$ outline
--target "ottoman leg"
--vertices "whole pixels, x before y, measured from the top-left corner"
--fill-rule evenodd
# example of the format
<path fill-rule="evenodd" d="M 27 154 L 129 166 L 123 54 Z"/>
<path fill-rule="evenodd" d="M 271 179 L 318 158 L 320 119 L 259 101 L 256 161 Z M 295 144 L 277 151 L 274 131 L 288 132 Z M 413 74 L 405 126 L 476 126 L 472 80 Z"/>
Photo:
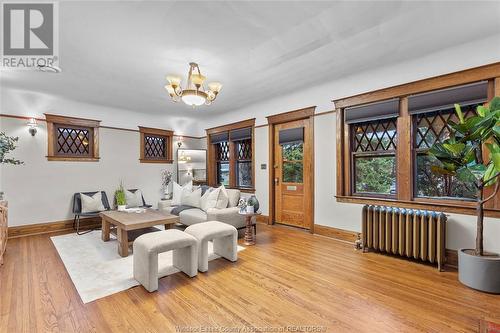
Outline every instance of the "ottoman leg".
<path fill-rule="evenodd" d="M 198 269 L 200 272 L 204 272 L 208 271 L 208 240 L 200 240 L 198 244 Z"/>
<path fill-rule="evenodd" d="M 228 260 L 233 261 L 237 261 L 237 232 L 230 235 L 214 239 L 213 241 L 214 247 L 214 253 Z"/>
<path fill-rule="evenodd" d="M 144 288 L 150 292 L 156 291 L 158 288 L 158 257 L 157 253 L 152 253 L 147 251 L 142 245 L 137 246 L 134 242 L 133 270 L 134 278 L 144 286 Z"/>
<path fill-rule="evenodd" d="M 198 257 L 198 246 L 195 244 L 186 247 L 173 250 L 173 266 L 180 270 L 190 277 L 193 277 L 197 275 Z"/>

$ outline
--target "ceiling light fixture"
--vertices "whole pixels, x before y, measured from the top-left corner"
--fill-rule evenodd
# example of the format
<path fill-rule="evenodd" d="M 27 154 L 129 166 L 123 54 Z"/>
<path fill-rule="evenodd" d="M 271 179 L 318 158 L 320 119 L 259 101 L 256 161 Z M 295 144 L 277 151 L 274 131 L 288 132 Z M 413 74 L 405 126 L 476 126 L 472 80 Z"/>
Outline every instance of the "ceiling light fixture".
<path fill-rule="evenodd" d="M 186 155 L 184 151 L 182 151 L 179 157 L 178 163 L 187 163 L 191 161 L 191 157 Z"/>
<path fill-rule="evenodd" d="M 166 77 L 169 84 L 165 86 L 165 88 L 174 102 L 177 102 L 181 100 L 186 104 L 192 106 L 210 105 L 216 98 L 222 87 L 222 84 L 218 82 L 214 82 L 208 83 L 208 91 L 203 84 L 206 78 L 206 77 L 201 74 L 198 64 L 191 62 L 187 80 L 187 84 L 183 90 L 181 87 L 181 78 L 170 75 Z"/>

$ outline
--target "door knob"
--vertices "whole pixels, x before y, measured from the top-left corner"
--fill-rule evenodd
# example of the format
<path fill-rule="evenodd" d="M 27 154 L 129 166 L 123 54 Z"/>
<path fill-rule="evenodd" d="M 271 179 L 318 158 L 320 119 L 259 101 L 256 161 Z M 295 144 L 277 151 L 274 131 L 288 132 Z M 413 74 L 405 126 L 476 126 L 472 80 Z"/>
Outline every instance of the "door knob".
<path fill-rule="evenodd" d="M 275 178 L 274 181 L 275 186 L 279 185 L 279 178 Z"/>

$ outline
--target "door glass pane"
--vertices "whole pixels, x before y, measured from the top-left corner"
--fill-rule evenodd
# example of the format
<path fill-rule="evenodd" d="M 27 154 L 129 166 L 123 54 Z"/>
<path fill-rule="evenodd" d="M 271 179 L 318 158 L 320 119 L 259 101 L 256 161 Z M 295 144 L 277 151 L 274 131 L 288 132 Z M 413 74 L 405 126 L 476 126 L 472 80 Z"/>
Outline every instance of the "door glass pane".
<path fill-rule="evenodd" d="M 395 156 L 375 156 L 373 157 L 357 157 L 354 159 L 355 167 L 355 193 L 371 193 L 392 195 L 396 194 L 396 169 Z"/>
<path fill-rule="evenodd" d="M 282 175 L 283 180 L 282 181 L 286 183 L 303 183 L 303 166 L 302 162 L 283 162 L 283 177 Z"/>
<path fill-rule="evenodd" d="M 287 143 L 282 145 L 282 157 L 284 161 L 302 161 L 303 157 L 303 142 L 297 142 L 293 143 Z"/>

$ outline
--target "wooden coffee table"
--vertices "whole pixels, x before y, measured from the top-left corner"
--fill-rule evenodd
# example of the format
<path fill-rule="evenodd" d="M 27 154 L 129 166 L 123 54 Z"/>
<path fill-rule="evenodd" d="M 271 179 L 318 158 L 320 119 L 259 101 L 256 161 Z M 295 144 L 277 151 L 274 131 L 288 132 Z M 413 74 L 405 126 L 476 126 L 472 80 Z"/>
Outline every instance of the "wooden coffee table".
<path fill-rule="evenodd" d="M 155 231 L 154 225 L 164 225 L 166 230 L 175 224 L 179 222 L 179 217 L 168 213 L 152 209 L 146 209 L 146 211 L 142 213 L 111 211 L 105 211 L 100 213 L 102 221 L 102 240 L 106 242 L 110 240 L 110 233 L 111 225 L 116 226 L 116 233 L 118 241 L 118 253 L 123 257 L 128 256 L 129 251 L 129 247 L 140 234 L 151 231 Z"/>

